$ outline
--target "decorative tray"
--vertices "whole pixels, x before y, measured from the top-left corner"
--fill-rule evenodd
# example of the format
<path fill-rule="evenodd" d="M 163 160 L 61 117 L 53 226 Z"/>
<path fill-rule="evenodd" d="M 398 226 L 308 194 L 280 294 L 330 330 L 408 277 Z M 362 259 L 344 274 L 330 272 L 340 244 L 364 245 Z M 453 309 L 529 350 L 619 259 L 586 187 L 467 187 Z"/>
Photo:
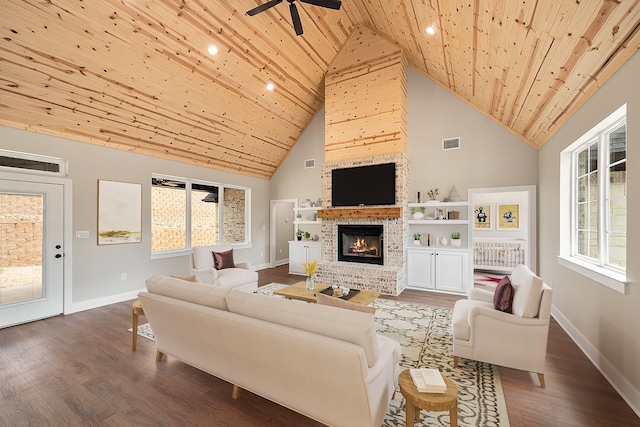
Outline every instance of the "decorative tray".
<path fill-rule="evenodd" d="M 356 289 L 350 289 L 350 290 L 349 294 L 341 296 L 342 297 L 336 297 L 344 300 L 348 300 L 360 292 L 360 290 Z M 333 290 L 331 286 L 328 287 L 319 292 L 325 294 L 333 297 Z"/>

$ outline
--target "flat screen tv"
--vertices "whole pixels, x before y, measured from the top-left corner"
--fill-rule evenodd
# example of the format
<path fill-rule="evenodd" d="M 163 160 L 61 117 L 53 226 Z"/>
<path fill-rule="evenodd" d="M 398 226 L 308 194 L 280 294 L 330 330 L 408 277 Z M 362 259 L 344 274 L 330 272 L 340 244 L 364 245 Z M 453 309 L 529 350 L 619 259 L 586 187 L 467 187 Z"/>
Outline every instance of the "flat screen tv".
<path fill-rule="evenodd" d="M 335 169 L 332 170 L 332 206 L 337 207 L 369 206 L 376 205 L 393 205 L 396 203 L 395 192 L 395 182 L 396 176 L 395 167 L 395 163 L 387 163 L 364 166 Z"/>

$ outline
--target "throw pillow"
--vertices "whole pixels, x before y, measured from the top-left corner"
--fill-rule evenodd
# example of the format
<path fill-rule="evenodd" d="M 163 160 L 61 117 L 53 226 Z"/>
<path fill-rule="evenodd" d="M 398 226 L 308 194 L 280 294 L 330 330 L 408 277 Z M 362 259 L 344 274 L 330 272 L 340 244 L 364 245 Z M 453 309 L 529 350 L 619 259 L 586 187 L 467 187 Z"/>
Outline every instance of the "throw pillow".
<path fill-rule="evenodd" d="M 233 249 L 222 252 L 217 252 L 213 251 L 212 253 L 214 258 L 214 265 L 217 270 L 228 268 L 235 268 L 235 265 L 233 257 Z"/>
<path fill-rule="evenodd" d="M 513 314 L 519 317 L 528 318 L 535 318 L 538 314 L 542 293 L 543 281 L 524 265 L 518 265 L 514 270 L 510 277 L 512 285 L 514 289 L 513 310 Z"/>
<path fill-rule="evenodd" d="M 196 275 L 186 276 L 171 275 L 172 278 L 174 278 L 186 281 L 200 283 L 200 281 Z"/>
<path fill-rule="evenodd" d="M 514 290 L 509 277 L 505 276 L 498 284 L 494 293 L 493 302 L 495 309 L 501 311 L 508 313 L 512 313 L 512 307 L 514 294 Z"/>
<path fill-rule="evenodd" d="M 355 303 L 335 297 L 321 293 L 322 292 L 317 292 L 316 295 L 317 303 L 323 305 L 328 305 L 336 307 L 358 311 L 373 314 L 376 312 L 376 308 L 372 306 L 369 306 Z"/>

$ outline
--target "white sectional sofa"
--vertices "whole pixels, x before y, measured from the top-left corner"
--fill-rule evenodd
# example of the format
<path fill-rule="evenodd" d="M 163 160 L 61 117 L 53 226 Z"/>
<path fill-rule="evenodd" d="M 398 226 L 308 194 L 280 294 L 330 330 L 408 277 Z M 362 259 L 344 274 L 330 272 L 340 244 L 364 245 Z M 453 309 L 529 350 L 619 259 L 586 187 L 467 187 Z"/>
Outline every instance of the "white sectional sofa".
<path fill-rule="evenodd" d="M 306 303 L 190 282 L 170 277 L 152 276 L 146 282 L 147 291 L 138 295 L 156 339 L 158 362 L 166 354 L 229 382 L 234 385 L 233 394 L 237 398 L 240 389 L 245 389 L 330 426 L 341 427 L 380 426 L 397 384 L 401 351 L 399 343 L 376 333 L 374 315 L 330 306 Z"/>
<path fill-rule="evenodd" d="M 258 286 L 258 273 L 252 270 L 250 263 L 245 261 L 235 262 L 235 268 L 216 269 L 214 261 L 213 252 L 226 252 L 233 248 L 227 245 L 208 245 L 206 246 L 195 246 L 192 251 L 192 274 L 198 277 L 200 282 L 225 288 L 230 288 L 242 290 L 249 292 L 254 292 Z"/>

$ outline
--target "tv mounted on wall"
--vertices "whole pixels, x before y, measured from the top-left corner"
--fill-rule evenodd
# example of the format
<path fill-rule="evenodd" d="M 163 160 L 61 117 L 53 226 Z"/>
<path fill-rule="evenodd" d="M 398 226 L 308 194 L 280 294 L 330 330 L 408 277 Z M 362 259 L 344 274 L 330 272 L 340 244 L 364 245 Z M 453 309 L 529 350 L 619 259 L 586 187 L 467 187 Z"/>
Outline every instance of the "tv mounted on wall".
<path fill-rule="evenodd" d="M 395 163 L 387 163 L 364 166 L 335 169 L 332 170 L 332 206 L 337 207 L 383 205 L 394 205 L 396 202 L 395 194 L 396 186 L 396 167 Z"/>

